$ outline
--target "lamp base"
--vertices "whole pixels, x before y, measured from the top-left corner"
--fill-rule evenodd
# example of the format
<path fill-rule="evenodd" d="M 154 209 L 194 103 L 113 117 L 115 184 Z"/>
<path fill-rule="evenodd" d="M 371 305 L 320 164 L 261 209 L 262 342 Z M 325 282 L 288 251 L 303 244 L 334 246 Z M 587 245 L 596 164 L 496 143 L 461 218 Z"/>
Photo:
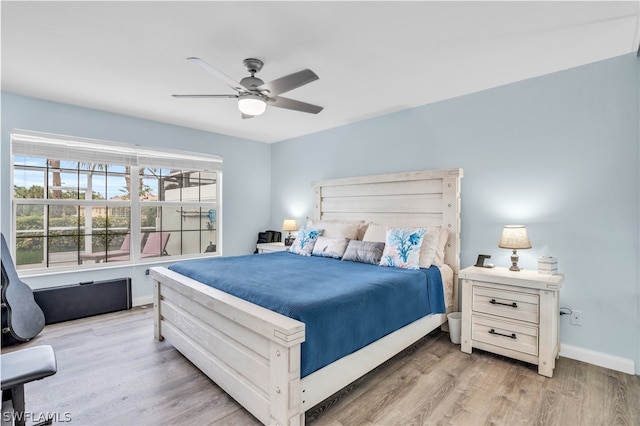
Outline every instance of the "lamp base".
<path fill-rule="evenodd" d="M 291 246 L 293 243 L 295 239 L 296 238 L 290 237 L 286 237 L 284 241 L 284 245 L 287 246 Z"/>
<path fill-rule="evenodd" d="M 511 271 L 516 271 L 516 272 L 521 270 L 518 266 L 517 264 L 519 259 L 519 257 L 516 249 L 513 249 L 513 252 L 511 256 L 511 260 L 512 264 L 510 268 L 508 269 Z"/>

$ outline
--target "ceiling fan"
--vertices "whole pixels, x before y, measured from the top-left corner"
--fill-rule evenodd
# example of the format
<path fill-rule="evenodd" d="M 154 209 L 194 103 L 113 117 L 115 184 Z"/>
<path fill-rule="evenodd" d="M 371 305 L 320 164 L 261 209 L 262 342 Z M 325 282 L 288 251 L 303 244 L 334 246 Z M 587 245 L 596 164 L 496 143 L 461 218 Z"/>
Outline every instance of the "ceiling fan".
<path fill-rule="evenodd" d="M 308 113 L 316 114 L 322 111 L 323 107 L 279 96 L 279 95 L 314 81 L 319 78 L 313 71 L 306 69 L 277 79 L 267 83 L 265 83 L 254 75 L 262 69 L 264 64 L 260 59 L 248 58 L 242 62 L 251 75 L 237 82 L 198 57 L 189 57 L 187 59 L 204 70 L 219 78 L 237 92 L 236 94 L 175 94 L 171 96 L 178 98 L 238 98 L 238 106 L 243 118 L 252 118 L 263 113 L 266 109 L 267 104 L 277 107 Z"/>

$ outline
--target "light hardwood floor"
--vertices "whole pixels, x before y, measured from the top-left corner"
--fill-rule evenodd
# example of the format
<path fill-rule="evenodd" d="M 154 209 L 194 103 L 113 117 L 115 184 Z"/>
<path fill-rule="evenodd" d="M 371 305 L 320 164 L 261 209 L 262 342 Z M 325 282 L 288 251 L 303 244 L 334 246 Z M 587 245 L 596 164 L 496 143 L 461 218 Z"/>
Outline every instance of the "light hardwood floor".
<path fill-rule="evenodd" d="M 539 376 L 535 366 L 479 351 L 469 355 L 461 352 L 458 345 L 451 344 L 446 333 L 435 331 L 420 342 L 361 379 L 339 398 L 307 412 L 307 423 L 315 426 L 394 425 L 640 425 L 640 376 L 632 376 L 564 358 L 559 359 L 552 379 Z M 58 374 L 25 386 L 27 410 L 34 413 L 57 413 L 61 421 L 67 412 L 71 422 L 53 422 L 58 425 L 259 425 L 255 419 L 184 358 L 168 342 L 158 342 L 153 339 L 152 309 L 147 307 L 47 326 L 37 338 L 26 344 L 3 349 L 3 352 L 41 344 L 53 344 L 58 360 Z"/>

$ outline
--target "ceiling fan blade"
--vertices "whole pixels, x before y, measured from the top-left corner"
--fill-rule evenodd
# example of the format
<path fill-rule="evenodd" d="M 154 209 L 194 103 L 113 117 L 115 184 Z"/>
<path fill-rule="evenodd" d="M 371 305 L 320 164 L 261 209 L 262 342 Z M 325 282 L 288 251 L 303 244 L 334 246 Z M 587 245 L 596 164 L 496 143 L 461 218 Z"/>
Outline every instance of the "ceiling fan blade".
<path fill-rule="evenodd" d="M 306 69 L 301 71 L 282 77 L 257 87 L 256 90 L 263 92 L 264 91 L 269 91 L 265 94 L 270 97 L 276 96 L 304 85 L 316 80 L 320 78 L 310 69 Z"/>
<path fill-rule="evenodd" d="M 248 90 L 230 77 L 215 68 L 203 60 L 197 57 L 188 57 L 187 59 L 204 70 L 212 74 L 223 81 L 235 90 L 242 91 Z"/>
<path fill-rule="evenodd" d="M 221 95 L 213 94 L 173 94 L 170 96 L 177 98 L 236 98 L 239 96 L 235 95 L 225 95 L 219 94 Z"/>
<path fill-rule="evenodd" d="M 289 109 L 307 113 L 316 114 L 323 110 L 323 107 L 311 104 L 282 97 L 277 97 L 269 99 L 269 104 L 276 107 Z"/>
<path fill-rule="evenodd" d="M 249 119 L 254 117 L 254 115 L 250 115 L 242 113 L 241 114 L 242 119 Z"/>

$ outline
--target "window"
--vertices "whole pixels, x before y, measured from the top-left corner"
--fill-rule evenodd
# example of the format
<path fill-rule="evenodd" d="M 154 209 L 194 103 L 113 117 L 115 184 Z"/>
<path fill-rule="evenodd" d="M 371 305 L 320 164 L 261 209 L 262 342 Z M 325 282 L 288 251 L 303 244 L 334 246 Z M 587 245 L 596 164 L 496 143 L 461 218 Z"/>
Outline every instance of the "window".
<path fill-rule="evenodd" d="M 161 259 L 166 256 L 193 256 L 209 252 L 219 253 L 220 204 L 222 160 L 219 156 L 143 148 L 122 144 L 17 131 L 11 134 L 13 193 L 12 197 L 15 258 L 18 269 L 33 269 L 133 262 Z"/>

